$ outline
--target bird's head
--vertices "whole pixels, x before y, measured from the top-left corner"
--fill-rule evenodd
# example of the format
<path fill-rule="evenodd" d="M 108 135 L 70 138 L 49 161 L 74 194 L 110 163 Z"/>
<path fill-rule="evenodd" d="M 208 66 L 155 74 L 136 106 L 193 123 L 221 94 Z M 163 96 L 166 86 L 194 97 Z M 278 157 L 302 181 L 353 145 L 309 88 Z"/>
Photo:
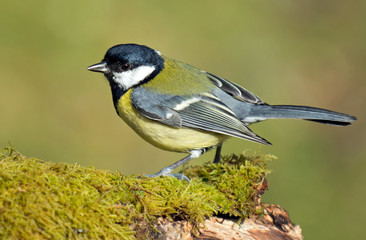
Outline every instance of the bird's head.
<path fill-rule="evenodd" d="M 104 73 L 104 74 L 111 84 L 111 85 L 115 85 L 126 91 L 131 88 L 148 81 L 158 74 L 164 68 L 164 60 L 160 53 L 160 52 L 143 45 L 131 44 L 122 44 L 111 47 L 107 52 L 103 60 L 99 63 L 89 66 L 87 69 L 91 71 Z"/>

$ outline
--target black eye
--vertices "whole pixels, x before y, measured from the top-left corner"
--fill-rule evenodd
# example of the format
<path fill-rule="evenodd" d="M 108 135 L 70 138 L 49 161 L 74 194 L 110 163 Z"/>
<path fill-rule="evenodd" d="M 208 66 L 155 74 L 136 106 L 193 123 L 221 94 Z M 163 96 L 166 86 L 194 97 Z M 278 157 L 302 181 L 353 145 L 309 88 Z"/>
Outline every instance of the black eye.
<path fill-rule="evenodd" d="M 125 63 L 121 65 L 121 67 L 122 71 L 126 71 L 130 69 L 131 67 L 131 65 L 127 63 Z"/>

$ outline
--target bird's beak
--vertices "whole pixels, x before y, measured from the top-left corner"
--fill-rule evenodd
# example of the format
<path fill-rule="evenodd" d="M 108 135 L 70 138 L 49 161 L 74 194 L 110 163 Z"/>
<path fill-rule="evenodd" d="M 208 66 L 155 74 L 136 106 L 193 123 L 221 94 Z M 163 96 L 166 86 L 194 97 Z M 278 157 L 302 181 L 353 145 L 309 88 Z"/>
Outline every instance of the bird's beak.
<path fill-rule="evenodd" d="M 102 61 L 102 62 L 92 65 L 88 67 L 87 66 L 87 70 L 90 70 L 91 71 L 104 73 L 108 71 L 107 67 L 106 66 L 106 62 Z"/>

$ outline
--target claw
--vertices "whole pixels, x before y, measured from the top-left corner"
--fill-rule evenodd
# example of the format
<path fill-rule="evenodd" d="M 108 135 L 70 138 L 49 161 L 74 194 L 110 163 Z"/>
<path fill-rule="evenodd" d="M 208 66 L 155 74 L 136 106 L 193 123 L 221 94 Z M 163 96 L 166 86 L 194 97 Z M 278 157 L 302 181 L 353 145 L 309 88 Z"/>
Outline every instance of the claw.
<path fill-rule="evenodd" d="M 177 174 L 171 173 L 166 176 L 171 176 L 177 178 L 177 179 L 187 181 L 189 184 L 190 180 L 190 179 L 184 175 L 182 174 Z"/>
<path fill-rule="evenodd" d="M 183 180 L 188 182 L 189 184 L 190 180 L 190 179 L 184 175 L 183 174 L 179 174 L 178 172 L 178 174 L 172 173 L 165 171 L 163 171 L 164 169 L 163 170 L 155 174 L 149 175 L 145 175 L 148 177 L 153 177 L 166 176 L 170 177 L 168 176 L 174 177 L 179 180 Z"/>

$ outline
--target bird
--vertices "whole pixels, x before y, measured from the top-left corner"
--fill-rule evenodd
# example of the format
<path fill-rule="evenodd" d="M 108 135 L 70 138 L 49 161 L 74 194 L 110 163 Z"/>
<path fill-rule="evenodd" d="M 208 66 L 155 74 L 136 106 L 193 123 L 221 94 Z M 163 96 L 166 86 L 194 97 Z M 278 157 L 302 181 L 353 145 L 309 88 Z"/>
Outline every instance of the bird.
<path fill-rule="evenodd" d="M 172 173 L 174 169 L 192 159 L 197 158 L 209 150 L 216 148 L 214 163 L 219 162 L 223 142 L 230 137 L 234 137 L 266 145 L 272 145 L 269 141 L 259 136 L 249 129 L 250 124 L 270 119 L 302 119 L 330 125 L 345 126 L 350 124 L 358 118 L 350 115 L 324 109 L 306 106 L 288 105 L 270 105 L 248 90 L 228 80 L 192 66 L 186 63 L 170 58 L 147 46 L 133 43 L 115 45 L 108 49 L 102 61 L 86 68 L 91 71 L 103 73 L 109 83 L 111 89 L 114 107 L 118 115 L 140 136 L 146 141 L 163 150 L 189 154 L 177 162 L 161 169 L 157 174 L 147 175 L 151 177 L 166 176 L 172 176 L 182 180 L 190 181 L 185 175 L 177 173 Z"/>

